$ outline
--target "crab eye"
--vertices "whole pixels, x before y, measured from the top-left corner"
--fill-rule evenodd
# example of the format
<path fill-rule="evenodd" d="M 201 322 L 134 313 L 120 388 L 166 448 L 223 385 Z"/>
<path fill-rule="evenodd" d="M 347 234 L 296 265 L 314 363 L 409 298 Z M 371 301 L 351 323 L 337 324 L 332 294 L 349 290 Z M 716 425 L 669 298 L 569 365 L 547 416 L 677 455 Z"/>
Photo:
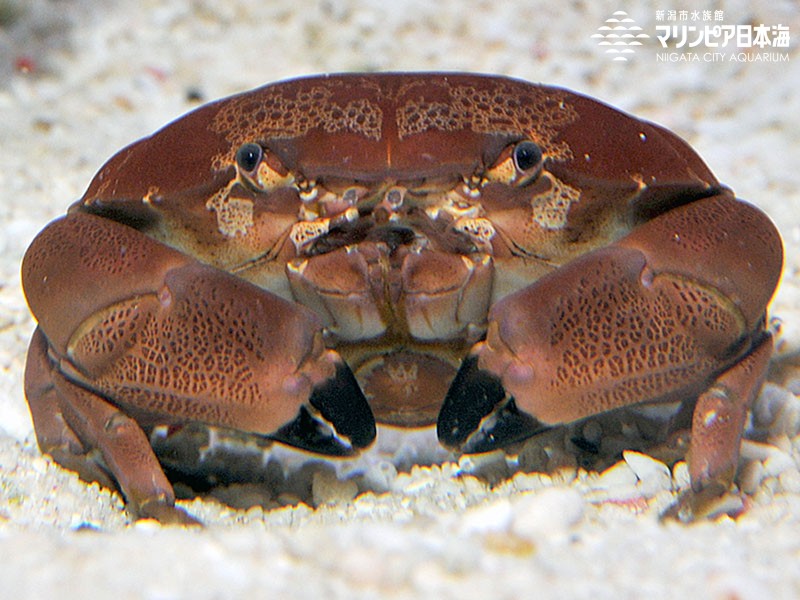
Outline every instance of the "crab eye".
<path fill-rule="evenodd" d="M 263 155 L 263 150 L 258 144 L 252 143 L 246 143 L 237 150 L 236 159 L 237 164 L 241 170 L 247 173 L 251 173 L 258 165 Z"/>
<path fill-rule="evenodd" d="M 541 163 L 543 156 L 541 149 L 537 144 L 531 141 L 522 141 L 515 146 L 513 153 L 513 158 L 516 168 L 522 172 L 526 172 L 536 167 Z"/>
<path fill-rule="evenodd" d="M 544 155 L 539 145 L 529 140 L 524 140 L 505 148 L 493 166 L 486 171 L 485 176 L 487 181 L 503 183 L 507 185 L 524 186 L 536 178 L 541 172 L 544 162 Z"/>
<path fill-rule="evenodd" d="M 294 178 L 275 154 L 263 149 L 261 145 L 252 142 L 243 144 L 236 152 L 236 162 L 239 182 L 243 183 L 257 191 L 265 192 L 290 185 L 294 182 Z"/>

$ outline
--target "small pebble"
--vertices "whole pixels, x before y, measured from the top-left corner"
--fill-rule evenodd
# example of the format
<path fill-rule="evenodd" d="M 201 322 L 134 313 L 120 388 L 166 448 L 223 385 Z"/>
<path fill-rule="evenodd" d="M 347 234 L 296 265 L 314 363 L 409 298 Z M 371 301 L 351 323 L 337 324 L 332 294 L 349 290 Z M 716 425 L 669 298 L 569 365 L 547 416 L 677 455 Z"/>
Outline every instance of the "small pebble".
<path fill-rule="evenodd" d="M 795 468 L 784 470 L 778 477 L 781 487 L 784 492 L 795 493 L 800 493 L 800 472 Z"/>
<path fill-rule="evenodd" d="M 687 490 L 690 486 L 690 479 L 687 462 L 683 461 L 678 461 L 673 467 L 672 476 L 676 489 L 681 490 Z"/>
<path fill-rule="evenodd" d="M 401 473 L 395 481 L 395 485 L 392 489 L 411 495 L 417 495 L 434 486 L 434 480 L 431 476 L 414 473 L 411 474 Z"/>
<path fill-rule="evenodd" d="M 339 480 L 334 471 L 320 470 L 315 472 L 312 478 L 312 494 L 314 506 L 317 507 L 327 504 L 337 504 L 351 501 L 355 497 L 358 492 L 358 487 L 355 481 L 351 480 Z"/>
<path fill-rule="evenodd" d="M 650 478 L 663 476 L 670 477 L 669 469 L 664 463 L 645 454 L 633 451 L 624 451 L 623 456 L 624 460 L 635 473 L 640 480 L 646 480 Z"/>
<path fill-rule="evenodd" d="M 517 490 L 522 492 L 535 490 L 543 487 L 541 476 L 538 474 L 518 473 L 511 479 L 511 485 Z"/>
<path fill-rule="evenodd" d="M 583 427 L 581 430 L 581 434 L 586 441 L 595 445 L 599 445 L 601 441 L 603 432 L 602 426 L 596 420 L 589 420 Z"/>
<path fill-rule="evenodd" d="M 464 513 L 461 525 L 461 530 L 465 533 L 479 533 L 496 532 L 505 530 L 509 527 L 513 515 L 511 502 L 507 499 L 502 499 L 495 501 L 491 501 L 469 509 Z"/>
<path fill-rule="evenodd" d="M 134 522 L 133 526 L 137 531 L 142 532 L 153 534 L 157 532 L 162 529 L 162 525 L 156 520 L 151 518 L 145 519 L 140 519 Z"/>
<path fill-rule="evenodd" d="M 603 490 L 607 490 L 629 486 L 635 486 L 638 480 L 637 475 L 626 461 L 621 461 L 603 471 L 597 479 L 590 484 L 593 489 Z"/>
<path fill-rule="evenodd" d="M 761 482 L 765 475 L 765 471 L 763 465 L 760 461 L 748 461 L 741 469 L 737 479 L 738 485 L 743 492 L 750 495 L 755 494 L 761 484 Z"/>
<path fill-rule="evenodd" d="M 394 464 L 386 460 L 377 462 L 369 467 L 365 472 L 362 480 L 363 486 L 367 489 L 380 493 L 388 491 L 392 489 L 393 484 L 397 477 L 397 469 Z"/>
<path fill-rule="evenodd" d="M 521 537 L 534 540 L 542 536 L 554 535 L 565 532 L 569 528 L 580 522 L 583 517 L 585 509 L 585 502 L 582 496 L 577 490 L 570 488 L 548 488 L 537 492 L 525 494 L 512 501 L 513 513 L 511 525 L 512 532 Z"/>
<path fill-rule="evenodd" d="M 768 475 L 778 476 L 785 471 L 797 468 L 792 457 L 778 449 L 774 448 L 767 459 L 763 462 L 765 471 Z"/>
<path fill-rule="evenodd" d="M 646 497 L 650 497 L 662 490 L 671 488 L 671 475 L 669 469 L 666 464 L 647 455 L 638 452 L 630 451 L 624 451 L 623 456 L 626 463 L 634 472 L 639 480 L 637 486 L 641 493 Z"/>

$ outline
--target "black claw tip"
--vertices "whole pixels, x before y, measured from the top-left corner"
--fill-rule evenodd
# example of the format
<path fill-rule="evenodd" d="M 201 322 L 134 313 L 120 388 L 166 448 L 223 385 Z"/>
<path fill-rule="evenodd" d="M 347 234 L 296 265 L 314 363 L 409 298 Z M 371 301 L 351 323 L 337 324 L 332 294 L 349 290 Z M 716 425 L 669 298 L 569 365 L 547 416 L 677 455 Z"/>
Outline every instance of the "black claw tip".
<path fill-rule="evenodd" d="M 482 421 L 477 430 L 470 435 L 462 447 L 462 452 L 469 454 L 493 451 L 527 439 L 550 428 L 536 419 L 518 409 L 513 398 L 509 398 Z"/>
<path fill-rule="evenodd" d="M 361 449 L 368 447 L 374 440 L 376 436 L 376 425 L 372 411 L 352 371 L 344 362 L 337 365 L 335 375 L 313 390 L 309 400 L 310 404 L 320 412 L 324 418 L 334 425 L 338 434 L 347 437 L 354 448 Z"/>
<path fill-rule="evenodd" d="M 302 406 L 297 417 L 269 437 L 295 447 L 330 456 L 349 456 L 368 446 L 374 441 L 376 434 L 376 426 L 373 414 L 350 368 L 346 364 L 342 363 L 337 366 L 335 376 L 314 389 L 309 399 L 309 406 Z"/>
<path fill-rule="evenodd" d="M 445 447 L 461 450 L 468 437 L 477 430 L 482 420 L 495 409 L 505 397 L 505 392 L 499 377 L 478 368 L 478 357 L 470 355 L 464 359 L 445 397 L 437 422 L 437 433 L 439 440 Z"/>
<path fill-rule="evenodd" d="M 446 396 L 438 418 L 437 431 L 440 442 L 446 447 L 467 453 L 480 453 L 492 451 L 529 437 L 548 428 L 534 418 L 518 409 L 513 398 L 507 395 L 499 377 L 478 367 L 478 356 L 468 356 L 463 362 Z"/>

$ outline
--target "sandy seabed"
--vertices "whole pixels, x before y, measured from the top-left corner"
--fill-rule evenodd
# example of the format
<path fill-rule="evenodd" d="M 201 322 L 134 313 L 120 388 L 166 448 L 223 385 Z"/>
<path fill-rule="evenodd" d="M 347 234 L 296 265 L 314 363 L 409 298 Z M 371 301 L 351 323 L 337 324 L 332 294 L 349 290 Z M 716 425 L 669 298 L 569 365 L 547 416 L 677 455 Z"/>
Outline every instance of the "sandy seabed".
<path fill-rule="evenodd" d="M 34 326 L 19 285 L 19 263 L 32 237 L 82 193 L 95 171 L 111 153 L 197 105 L 196 97 L 209 100 L 283 78 L 319 72 L 374 70 L 461 70 L 498 73 L 572 88 L 664 125 L 690 141 L 722 181 L 767 212 L 780 228 L 786 246 L 786 271 L 771 311 L 782 323 L 777 363 L 790 364 L 800 345 L 798 254 L 800 239 L 799 62 L 800 10 L 796 2 L 709 2 L 700 7 L 721 11 L 724 24 L 787 25 L 790 41 L 785 60 L 657 59 L 661 47 L 652 35 L 627 63 L 612 63 L 591 36 L 615 10 L 625 9 L 645 31 L 655 32 L 660 11 L 699 8 L 689 2 L 570 2 L 443 0 L 437 2 L 329 0 L 308 3 L 187 1 L 155 2 L 0 0 L 0 223 L 0 271 L 0 598 L 42 598 L 414 597 L 501 598 L 800 598 L 800 379 L 791 368 L 776 369 L 756 407 L 750 441 L 745 443 L 738 484 L 749 493 L 743 515 L 689 526 L 658 522 L 658 512 L 685 482 L 685 473 L 633 453 L 603 475 L 563 467 L 543 475 L 521 473 L 491 486 L 454 463 L 387 476 L 383 492 L 355 493 L 352 487 L 319 475 L 314 481 L 313 509 L 307 503 L 270 510 L 236 510 L 209 499 L 182 503 L 208 525 L 202 530 L 163 528 L 149 521 L 131 523 L 117 495 L 81 482 L 38 453 L 21 385 L 26 345 Z"/>

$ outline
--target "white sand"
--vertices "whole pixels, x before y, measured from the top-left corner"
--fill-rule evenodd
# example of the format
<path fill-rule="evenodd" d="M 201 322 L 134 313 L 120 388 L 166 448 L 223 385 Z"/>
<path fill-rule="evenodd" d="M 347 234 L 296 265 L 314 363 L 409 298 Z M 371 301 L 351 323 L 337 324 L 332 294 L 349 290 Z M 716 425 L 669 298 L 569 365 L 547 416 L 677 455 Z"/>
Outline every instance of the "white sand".
<path fill-rule="evenodd" d="M 517 598 L 525 596 L 592 598 L 800 598 L 800 406 L 797 375 L 767 387 L 756 419 L 768 443 L 746 445 L 740 484 L 752 493 L 744 516 L 689 526 L 659 523 L 655 516 L 680 481 L 634 455 L 603 477 L 567 469 L 547 477 L 519 475 L 492 490 L 475 477 L 457 477 L 454 464 L 389 478 L 385 494 L 364 494 L 351 501 L 351 489 L 317 483 L 319 496 L 337 502 L 330 506 L 238 511 L 200 499 L 185 506 L 209 525 L 202 531 L 163 529 L 149 521 L 131 525 L 116 495 L 82 483 L 38 454 L 21 384 L 26 344 L 33 327 L 19 286 L 19 262 L 33 235 L 80 195 L 99 165 L 116 150 L 191 108 L 186 92 L 197 89 L 207 101 L 281 78 L 324 71 L 454 69 L 501 73 L 573 88 L 670 127 L 693 144 L 722 181 L 771 214 L 785 238 L 787 271 L 772 310 L 783 322 L 782 355 L 800 349 L 800 151 L 798 147 L 800 10 L 795 2 L 715 2 L 711 8 L 724 10 L 724 24 L 788 24 L 792 43 L 789 63 L 656 63 L 657 42 L 651 39 L 628 64 L 612 64 L 589 36 L 624 2 L 396 1 L 324 0 L 316 3 L 220 2 L 3 1 L 0 6 L 27 7 L 13 24 L 0 28 L 0 221 L 4 226 L 0 249 L 0 597 L 226 598 L 231 597 L 398 597 Z M 645 1 L 624 7 L 645 31 L 654 32 L 657 10 L 689 8 L 692 3 Z M 13 70 L 21 58 L 35 68 L 28 74 Z"/>

